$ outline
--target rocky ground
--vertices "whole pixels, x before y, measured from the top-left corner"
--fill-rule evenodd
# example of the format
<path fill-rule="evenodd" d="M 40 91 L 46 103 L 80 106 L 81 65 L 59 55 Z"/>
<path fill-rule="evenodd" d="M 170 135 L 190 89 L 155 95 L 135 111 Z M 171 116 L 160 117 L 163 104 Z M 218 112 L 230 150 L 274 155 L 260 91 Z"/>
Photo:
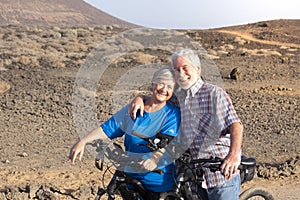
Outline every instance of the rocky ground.
<path fill-rule="evenodd" d="M 125 98 L 116 98 L 116 87 L 124 74 L 137 66 L 147 66 L 152 63 L 169 64 L 169 55 L 181 42 L 170 39 L 169 33 L 152 31 L 138 31 L 130 44 L 123 48 L 119 47 L 129 43 L 125 36 L 117 37 L 128 30 L 110 26 L 98 28 L 28 27 L 0 27 L 0 102 L 0 125 L 1 129 L 0 140 L 0 199 L 92 199 L 98 185 L 102 186 L 103 173 L 95 168 L 93 152 L 87 151 L 82 162 L 71 165 L 68 159 L 69 150 L 79 137 L 112 115 L 117 100 L 123 100 L 122 105 L 129 102 L 130 95 Z M 298 199 L 300 195 L 299 121 L 300 115 L 299 101 L 300 93 L 299 89 L 300 71 L 299 63 L 300 41 L 300 20 L 278 20 L 212 30 L 184 30 L 177 31 L 204 48 L 219 70 L 224 88 L 231 96 L 235 107 L 245 127 L 243 147 L 244 154 L 256 158 L 258 163 L 255 179 L 244 186 L 263 185 L 278 199 Z M 85 74 L 80 72 L 91 60 L 108 65 L 100 80 L 96 79 L 95 91 L 77 87 Z M 102 60 L 101 55 L 109 56 L 111 52 L 126 52 L 111 60 Z M 83 123 L 78 121 L 80 105 L 86 106 L 79 118 L 91 123 Z M 84 104 L 73 104 L 77 97 L 82 97 Z M 156 42 L 157 37 L 147 37 L 155 32 L 163 41 Z M 160 47 L 166 42 L 169 48 Z M 112 36 L 118 36 L 113 40 L 109 41 Z M 144 72 L 137 76 L 144 77 Z M 143 88 L 138 85 L 135 90 Z M 142 42 L 137 42 L 140 36 Z M 236 73 L 231 73 L 236 67 Z M 88 117 L 89 111 L 93 115 Z M 149 43 L 144 42 L 145 37 Z M 127 32 L 130 38 L 131 32 Z M 95 49 L 99 50 L 96 54 Z"/>

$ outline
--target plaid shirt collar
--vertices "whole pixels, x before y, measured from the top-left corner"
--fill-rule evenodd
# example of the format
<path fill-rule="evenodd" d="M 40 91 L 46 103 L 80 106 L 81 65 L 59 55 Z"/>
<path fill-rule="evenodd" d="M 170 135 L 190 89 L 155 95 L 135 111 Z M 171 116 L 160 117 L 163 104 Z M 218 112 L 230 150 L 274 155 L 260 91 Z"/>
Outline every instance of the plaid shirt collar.
<path fill-rule="evenodd" d="M 193 98 L 195 95 L 203 85 L 204 83 L 202 79 L 200 77 L 197 82 L 196 80 L 196 83 L 188 89 L 186 90 L 179 88 L 177 89 L 175 95 L 176 93 L 176 95 L 180 100 L 184 100 L 187 96 L 191 95 Z"/>
<path fill-rule="evenodd" d="M 189 91 L 188 94 L 189 92 L 192 96 L 193 97 L 194 97 L 196 93 L 197 93 L 204 83 L 202 79 L 200 77 L 197 82 L 190 88 L 187 90 Z"/>

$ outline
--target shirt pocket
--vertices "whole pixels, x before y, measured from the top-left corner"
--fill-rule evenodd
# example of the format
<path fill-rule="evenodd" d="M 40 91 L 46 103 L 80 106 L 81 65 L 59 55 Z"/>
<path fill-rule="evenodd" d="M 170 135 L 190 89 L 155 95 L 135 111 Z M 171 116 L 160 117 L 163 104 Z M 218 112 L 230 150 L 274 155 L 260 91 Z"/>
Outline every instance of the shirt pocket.
<path fill-rule="evenodd" d="M 222 122 L 218 120 L 218 118 L 214 115 L 210 113 L 199 113 L 195 116 L 197 116 L 197 130 L 199 133 L 200 134 L 205 134 L 205 136 L 215 139 L 219 138 L 221 134 L 223 127 L 223 126 Z"/>
<path fill-rule="evenodd" d="M 195 122 L 196 129 L 197 127 L 197 132 L 206 134 L 210 134 L 212 131 L 213 130 L 212 125 L 212 121 L 213 119 L 212 114 L 208 113 L 201 112 L 197 114 L 195 118 L 196 118 L 194 124 Z"/>

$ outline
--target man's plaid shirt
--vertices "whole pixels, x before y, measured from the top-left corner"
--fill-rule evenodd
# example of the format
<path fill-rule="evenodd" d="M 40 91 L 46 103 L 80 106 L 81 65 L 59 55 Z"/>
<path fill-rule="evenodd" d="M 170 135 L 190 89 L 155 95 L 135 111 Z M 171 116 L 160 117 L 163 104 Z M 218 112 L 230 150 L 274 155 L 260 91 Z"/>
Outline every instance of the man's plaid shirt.
<path fill-rule="evenodd" d="M 204 83 L 200 78 L 191 88 L 186 91 L 181 90 L 176 93 L 176 96 L 179 102 L 181 111 L 181 129 L 184 140 L 190 148 L 192 152 L 193 159 L 216 157 L 225 158 L 229 151 L 230 143 L 230 135 L 229 133 L 230 125 L 236 122 L 241 122 L 237 115 L 233 106 L 230 98 L 226 92 L 222 88 L 208 83 Z M 213 173 L 206 169 L 203 185 L 204 188 L 209 188 L 223 184 L 226 180 L 220 171 Z"/>

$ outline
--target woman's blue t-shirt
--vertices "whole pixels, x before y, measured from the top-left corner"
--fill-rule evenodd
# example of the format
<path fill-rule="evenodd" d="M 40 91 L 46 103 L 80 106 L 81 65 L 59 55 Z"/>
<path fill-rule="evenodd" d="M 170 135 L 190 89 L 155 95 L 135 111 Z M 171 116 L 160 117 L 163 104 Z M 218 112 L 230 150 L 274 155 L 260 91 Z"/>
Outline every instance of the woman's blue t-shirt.
<path fill-rule="evenodd" d="M 179 133 L 180 119 L 180 109 L 168 103 L 164 107 L 156 112 L 144 112 L 144 116 L 142 117 L 138 115 L 136 119 L 137 120 L 133 120 L 128 113 L 128 105 L 124 107 L 110 118 L 110 119 L 101 125 L 102 129 L 110 139 L 113 139 L 125 135 L 124 141 L 124 145 L 126 153 L 136 153 L 140 154 L 143 159 L 145 159 L 150 156 L 151 156 L 150 149 L 144 146 L 139 146 L 139 144 L 144 144 L 147 142 L 140 138 L 133 135 L 132 134 L 133 131 L 140 133 L 150 138 L 154 138 L 157 132 L 164 134 L 175 137 Z M 128 174 L 137 179 L 143 184 L 146 189 L 156 192 L 160 192 L 169 191 L 172 187 L 174 183 L 174 163 L 169 161 L 164 166 L 159 165 L 159 169 L 165 173 L 161 174 L 155 172 L 151 172 L 135 173 L 129 170 Z M 161 159 L 159 163 L 164 163 Z"/>

